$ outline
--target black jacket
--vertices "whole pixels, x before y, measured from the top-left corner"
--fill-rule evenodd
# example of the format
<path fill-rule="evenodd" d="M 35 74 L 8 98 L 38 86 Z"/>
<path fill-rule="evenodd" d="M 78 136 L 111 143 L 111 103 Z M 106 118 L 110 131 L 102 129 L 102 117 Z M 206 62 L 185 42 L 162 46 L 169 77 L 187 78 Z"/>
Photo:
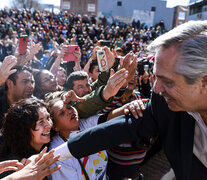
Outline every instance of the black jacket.
<path fill-rule="evenodd" d="M 162 97 L 154 93 L 153 92 L 151 100 L 148 104 L 144 113 L 144 117 L 137 120 L 133 117 L 120 116 L 108 122 L 99 125 L 76 134 L 71 135 L 68 141 L 68 147 L 73 156 L 77 158 L 80 158 L 118 144 L 129 141 L 136 141 L 142 138 L 148 138 L 154 136 L 159 135 L 162 141 L 163 148 L 170 163 L 175 173 L 177 180 L 202 180 L 207 179 L 207 168 L 193 155 L 193 150 L 195 119 L 186 112 L 174 112 L 169 109 L 163 97 Z"/>

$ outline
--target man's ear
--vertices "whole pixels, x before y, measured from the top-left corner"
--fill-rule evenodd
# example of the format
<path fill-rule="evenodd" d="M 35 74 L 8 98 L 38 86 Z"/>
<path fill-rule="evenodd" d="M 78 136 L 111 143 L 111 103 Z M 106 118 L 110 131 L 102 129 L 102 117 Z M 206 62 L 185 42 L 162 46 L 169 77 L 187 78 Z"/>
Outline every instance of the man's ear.
<path fill-rule="evenodd" d="M 14 85 L 13 81 L 9 79 L 7 79 L 6 82 L 8 89 L 11 89 Z"/>

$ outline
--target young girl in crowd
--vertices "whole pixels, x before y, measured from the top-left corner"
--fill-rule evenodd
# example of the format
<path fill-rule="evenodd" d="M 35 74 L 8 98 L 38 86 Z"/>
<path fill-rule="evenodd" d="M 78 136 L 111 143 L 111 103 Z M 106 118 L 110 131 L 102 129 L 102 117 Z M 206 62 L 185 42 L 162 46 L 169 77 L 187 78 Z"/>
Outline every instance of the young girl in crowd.
<path fill-rule="evenodd" d="M 48 97 L 47 105 L 53 121 L 53 129 L 55 132 L 54 138 L 53 136 L 50 146 L 50 149 L 55 148 L 60 145 L 64 143 L 69 138 L 72 131 L 83 130 L 89 128 L 123 114 L 127 111 L 132 111 L 132 106 L 134 106 L 135 101 L 125 105 L 105 115 L 95 115 L 85 119 L 79 119 L 78 112 L 74 107 L 70 105 L 69 101 L 74 101 L 68 96 L 61 97 L 57 95 L 56 97 L 50 98 Z M 60 162 L 61 161 L 56 162 L 56 165 L 61 165 L 61 169 L 57 172 L 50 175 L 51 179 L 72 180 L 76 179 L 77 180 L 82 180 L 86 179 L 87 180 L 91 179 L 96 180 L 106 179 L 106 167 L 108 159 L 105 151 L 101 151 L 86 157 L 79 159 L 74 158 Z M 138 115 L 140 113 L 140 109 L 144 109 L 143 105 L 137 105 L 137 109 L 133 107 L 133 113 Z"/>
<path fill-rule="evenodd" d="M 50 149 L 54 148 L 60 145 L 66 141 L 69 137 L 71 132 L 74 131 L 86 129 L 93 126 L 97 125 L 99 120 L 100 115 L 95 115 L 90 117 L 86 119 L 82 119 L 80 121 L 77 110 L 69 104 L 65 103 L 60 97 L 56 97 L 48 102 L 49 111 L 51 114 L 52 119 L 54 123 L 53 129 L 56 133 L 52 140 L 50 145 Z M 69 160 L 62 162 L 57 162 L 57 164 L 61 165 L 61 171 L 52 174 L 50 179 L 72 180 L 76 179 L 77 180 L 102 179 L 106 179 L 106 173 L 107 159 L 108 161 L 107 155 L 105 151 L 101 151 L 83 158 L 79 159 L 73 158 Z M 68 100 L 64 101 L 68 103 Z"/>

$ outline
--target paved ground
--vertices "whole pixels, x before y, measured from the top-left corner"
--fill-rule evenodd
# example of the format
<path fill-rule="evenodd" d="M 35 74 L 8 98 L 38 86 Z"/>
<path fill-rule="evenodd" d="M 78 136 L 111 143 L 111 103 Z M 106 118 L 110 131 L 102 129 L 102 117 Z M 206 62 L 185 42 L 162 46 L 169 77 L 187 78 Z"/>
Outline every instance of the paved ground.
<path fill-rule="evenodd" d="M 163 151 L 164 150 L 160 150 L 142 166 L 139 170 L 140 173 L 144 174 L 144 180 L 159 180 L 169 171 L 171 167 Z"/>

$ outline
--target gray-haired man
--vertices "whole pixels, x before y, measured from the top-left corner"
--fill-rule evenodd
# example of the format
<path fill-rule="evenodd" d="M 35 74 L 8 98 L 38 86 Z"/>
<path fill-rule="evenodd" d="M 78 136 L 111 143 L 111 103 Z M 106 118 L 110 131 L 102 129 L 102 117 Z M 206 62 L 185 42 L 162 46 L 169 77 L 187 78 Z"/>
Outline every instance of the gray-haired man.
<path fill-rule="evenodd" d="M 69 158 L 71 155 L 77 158 L 79 158 L 125 141 L 134 141 L 140 138 L 147 138 L 155 135 L 159 135 L 163 144 L 163 148 L 170 163 L 174 171 L 177 180 L 207 180 L 207 21 L 191 21 L 180 26 L 157 38 L 148 48 L 156 52 L 154 72 L 157 78 L 155 84 L 151 100 L 148 104 L 142 118 L 136 119 L 131 116 L 127 117 L 121 116 L 109 122 L 100 125 L 94 128 L 72 135 L 67 143 L 69 151 L 63 158 Z M 60 150 L 64 150 L 64 144 Z"/>

